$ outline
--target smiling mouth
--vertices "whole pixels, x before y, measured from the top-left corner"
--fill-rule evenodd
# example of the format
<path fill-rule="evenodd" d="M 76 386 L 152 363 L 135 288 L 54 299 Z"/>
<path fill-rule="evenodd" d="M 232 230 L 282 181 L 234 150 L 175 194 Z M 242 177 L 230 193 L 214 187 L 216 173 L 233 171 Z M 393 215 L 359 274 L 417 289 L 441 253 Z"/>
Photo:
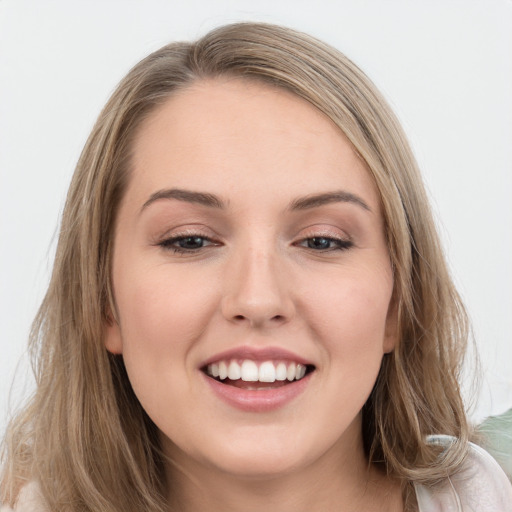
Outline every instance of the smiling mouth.
<path fill-rule="evenodd" d="M 306 365 L 294 362 L 286 361 L 265 361 L 259 362 L 249 359 L 242 360 L 223 360 L 209 364 L 201 370 L 207 375 L 207 376 L 225 385 L 232 386 L 250 391 L 273 389 L 285 386 L 302 379 L 307 375 L 314 371 L 315 367 L 312 365 Z"/>

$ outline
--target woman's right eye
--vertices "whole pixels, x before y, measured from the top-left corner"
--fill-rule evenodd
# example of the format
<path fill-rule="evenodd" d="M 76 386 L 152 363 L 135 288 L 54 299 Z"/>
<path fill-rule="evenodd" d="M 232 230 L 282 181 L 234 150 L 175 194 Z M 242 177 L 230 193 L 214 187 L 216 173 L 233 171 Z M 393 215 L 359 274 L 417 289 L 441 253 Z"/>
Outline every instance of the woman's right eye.
<path fill-rule="evenodd" d="M 215 244 L 206 237 L 198 235 L 188 235 L 184 236 L 177 236 L 165 239 L 157 245 L 167 250 L 171 250 L 178 253 L 190 253 L 197 252 L 201 249 Z"/>

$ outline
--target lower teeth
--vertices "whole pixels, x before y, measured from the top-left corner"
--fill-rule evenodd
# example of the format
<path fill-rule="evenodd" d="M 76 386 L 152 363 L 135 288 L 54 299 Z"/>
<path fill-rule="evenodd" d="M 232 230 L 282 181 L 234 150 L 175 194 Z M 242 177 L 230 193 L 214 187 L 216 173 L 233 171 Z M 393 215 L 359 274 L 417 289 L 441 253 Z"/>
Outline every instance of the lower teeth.
<path fill-rule="evenodd" d="M 241 380 L 232 380 L 228 379 L 222 380 L 218 378 L 215 378 L 218 382 L 235 387 L 246 390 L 253 390 L 257 391 L 262 390 L 273 389 L 282 387 L 291 383 L 290 381 L 278 381 L 266 383 L 264 382 L 249 382 Z"/>

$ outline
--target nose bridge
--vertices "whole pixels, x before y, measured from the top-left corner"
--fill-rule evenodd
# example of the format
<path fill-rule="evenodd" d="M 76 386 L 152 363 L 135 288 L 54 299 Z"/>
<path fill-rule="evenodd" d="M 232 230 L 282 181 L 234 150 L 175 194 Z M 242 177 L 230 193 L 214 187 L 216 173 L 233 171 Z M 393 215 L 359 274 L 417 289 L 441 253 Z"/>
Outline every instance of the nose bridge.
<path fill-rule="evenodd" d="M 234 252 L 226 272 L 226 287 L 223 302 L 223 313 L 230 321 L 247 322 L 253 326 L 262 326 L 285 322 L 293 315 L 293 306 L 283 271 L 282 257 L 271 243 L 252 243 Z"/>

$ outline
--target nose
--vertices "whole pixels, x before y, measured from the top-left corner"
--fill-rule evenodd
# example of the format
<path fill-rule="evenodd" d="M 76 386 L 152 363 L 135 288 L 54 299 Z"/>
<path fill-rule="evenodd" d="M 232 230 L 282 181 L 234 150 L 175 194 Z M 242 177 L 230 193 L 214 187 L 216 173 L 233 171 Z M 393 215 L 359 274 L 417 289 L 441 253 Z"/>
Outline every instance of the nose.
<path fill-rule="evenodd" d="M 289 286 L 290 284 L 284 264 L 273 250 L 258 250 L 247 248 L 231 260 L 226 271 L 222 304 L 222 313 L 228 321 L 256 328 L 268 328 L 286 323 L 294 316 L 295 308 Z"/>

